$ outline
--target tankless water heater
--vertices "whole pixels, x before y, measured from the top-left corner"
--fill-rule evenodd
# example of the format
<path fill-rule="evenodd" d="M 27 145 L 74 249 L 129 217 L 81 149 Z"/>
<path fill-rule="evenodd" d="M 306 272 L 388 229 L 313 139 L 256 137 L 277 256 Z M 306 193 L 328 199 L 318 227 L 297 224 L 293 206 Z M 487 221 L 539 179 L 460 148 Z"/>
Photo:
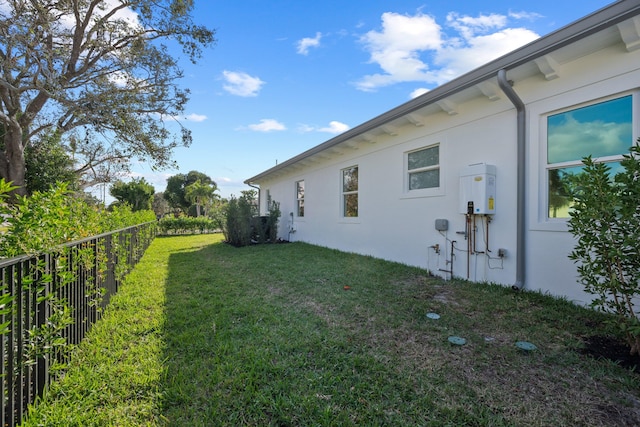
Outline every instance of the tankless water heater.
<path fill-rule="evenodd" d="M 483 163 L 468 165 L 460 174 L 460 197 L 459 212 L 463 214 L 495 214 L 496 182 L 496 166 Z"/>

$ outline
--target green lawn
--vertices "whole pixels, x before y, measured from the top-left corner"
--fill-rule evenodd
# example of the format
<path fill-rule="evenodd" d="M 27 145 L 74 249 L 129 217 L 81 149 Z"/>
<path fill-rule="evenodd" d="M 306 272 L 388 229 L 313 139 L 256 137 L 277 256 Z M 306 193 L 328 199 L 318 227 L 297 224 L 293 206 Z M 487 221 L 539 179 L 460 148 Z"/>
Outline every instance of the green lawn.
<path fill-rule="evenodd" d="M 234 248 L 222 243 L 220 235 L 157 238 L 74 357 L 71 368 L 29 415 L 26 426 L 384 426 L 513 426 L 640 425 L 640 375 L 606 361 L 597 361 L 578 353 L 584 335 L 607 333 L 598 314 L 539 294 L 513 291 L 507 288 L 430 278 L 425 270 L 299 243 Z M 532 342 L 539 349 L 527 354 L 513 345 L 520 340 Z M 466 346 L 450 345 L 448 336 L 465 337 Z M 428 312 L 439 313 L 439 321 L 426 318 Z"/>

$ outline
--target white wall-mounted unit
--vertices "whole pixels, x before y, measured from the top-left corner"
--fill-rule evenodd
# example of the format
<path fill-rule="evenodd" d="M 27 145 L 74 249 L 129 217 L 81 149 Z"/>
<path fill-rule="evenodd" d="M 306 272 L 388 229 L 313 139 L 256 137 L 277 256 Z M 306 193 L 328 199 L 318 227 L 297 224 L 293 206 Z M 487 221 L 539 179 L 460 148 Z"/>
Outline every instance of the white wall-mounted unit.
<path fill-rule="evenodd" d="M 482 163 L 468 165 L 460 174 L 460 197 L 459 212 L 463 214 L 495 214 L 496 182 L 496 169 L 495 165 L 489 165 Z"/>

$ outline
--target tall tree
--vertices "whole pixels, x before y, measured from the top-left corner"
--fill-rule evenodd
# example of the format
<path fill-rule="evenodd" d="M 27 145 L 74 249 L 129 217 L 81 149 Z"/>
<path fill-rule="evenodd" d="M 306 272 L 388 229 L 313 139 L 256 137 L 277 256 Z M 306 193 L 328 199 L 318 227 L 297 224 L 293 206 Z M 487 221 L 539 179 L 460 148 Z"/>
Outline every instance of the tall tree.
<path fill-rule="evenodd" d="M 131 207 L 132 211 L 147 210 L 151 209 L 155 191 L 154 187 L 143 178 L 135 179 L 129 182 L 119 181 L 113 184 L 110 189 L 110 194 L 121 203 L 126 203 Z"/>
<path fill-rule="evenodd" d="M 152 209 L 158 218 L 162 217 L 166 214 L 170 212 L 170 208 L 168 203 L 164 197 L 162 192 L 158 192 L 154 194 L 152 204 Z"/>
<path fill-rule="evenodd" d="M 25 154 L 25 162 L 26 168 L 25 177 L 27 194 L 32 194 L 36 191 L 44 192 L 48 190 L 57 183 L 67 183 L 70 190 L 78 190 L 78 177 L 74 170 L 74 163 L 72 158 L 66 151 L 57 133 L 43 135 L 32 143 L 29 150 Z"/>
<path fill-rule="evenodd" d="M 217 189 L 217 184 L 208 176 L 201 172 L 195 171 L 191 171 L 186 174 L 177 174 L 167 179 L 167 186 L 164 192 L 164 197 L 172 208 L 187 213 L 189 209 L 192 205 L 191 201 L 186 198 L 186 188 L 192 184 L 199 180 L 203 184 L 212 186 L 214 190 Z"/>
<path fill-rule="evenodd" d="M 201 209 L 203 206 L 207 206 L 214 200 L 216 196 L 215 192 L 217 188 L 215 183 L 205 184 L 198 179 L 192 184 L 188 185 L 185 189 L 185 198 L 196 206 L 196 215 L 198 218 L 201 214 Z"/>
<path fill-rule="evenodd" d="M 62 135 L 71 135 L 68 141 L 90 141 L 85 167 L 91 169 L 109 162 L 126 164 L 132 158 L 149 161 L 153 167 L 160 168 L 170 165 L 172 150 L 179 145 L 190 145 L 191 133 L 182 126 L 180 134 L 174 134 L 163 125 L 163 118 L 180 116 L 188 99 L 188 91 L 177 87 L 177 80 L 183 75 L 175 59 L 169 54 L 164 43 L 169 40 L 177 42 L 193 63 L 199 58 L 203 48 L 215 42 L 214 32 L 192 22 L 193 0 L 81 0 L 64 1 L 42 0 L 4 0 L 0 5 L 0 122 L 3 126 L 4 151 L 0 155 L 0 176 L 18 186 L 17 194 L 25 194 L 25 152 L 30 149 L 30 142 L 41 133 L 54 131 Z"/>

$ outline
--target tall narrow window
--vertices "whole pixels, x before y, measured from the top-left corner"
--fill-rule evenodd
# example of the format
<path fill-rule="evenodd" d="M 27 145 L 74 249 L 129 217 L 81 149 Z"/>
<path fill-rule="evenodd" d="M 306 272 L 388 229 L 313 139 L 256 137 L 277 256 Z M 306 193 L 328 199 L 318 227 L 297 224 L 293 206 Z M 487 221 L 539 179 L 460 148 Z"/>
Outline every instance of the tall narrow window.
<path fill-rule="evenodd" d="M 582 169 L 582 158 L 589 156 L 600 162 L 606 162 L 610 164 L 612 174 L 616 174 L 620 167 L 619 161 L 633 143 L 633 109 L 632 94 L 556 114 L 547 117 L 547 205 L 549 218 L 568 218 L 573 201 L 571 197 L 572 176 L 578 174 Z"/>
<path fill-rule="evenodd" d="M 413 190 L 431 188 L 436 188 L 440 186 L 439 148 L 439 145 L 435 145 L 407 153 L 408 191 Z"/>
<path fill-rule="evenodd" d="M 305 185 L 304 181 L 297 181 L 296 184 L 296 188 L 297 210 L 297 216 L 300 217 L 304 217 L 304 199 Z"/>
<path fill-rule="evenodd" d="M 342 170 L 342 197 L 343 217 L 358 217 L 358 166 L 354 166 Z"/>

